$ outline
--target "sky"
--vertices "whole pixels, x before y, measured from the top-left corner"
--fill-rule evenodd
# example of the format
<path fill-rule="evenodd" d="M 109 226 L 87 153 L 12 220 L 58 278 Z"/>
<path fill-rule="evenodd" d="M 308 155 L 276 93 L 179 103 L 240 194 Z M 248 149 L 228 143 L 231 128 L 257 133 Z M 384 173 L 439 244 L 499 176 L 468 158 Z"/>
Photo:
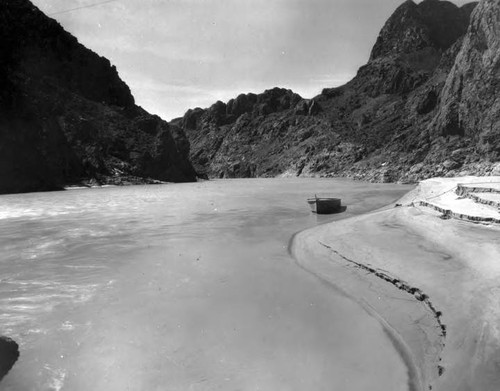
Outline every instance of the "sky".
<path fill-rule="evenodd" d="M 225 102 L 241 93 L 259 93 L 274 87 L 288 88 L 308 99 L 320 93 L 323 88 L 342 85 L 353 77 L 359 67 L 367 62 L 372 47 L 384 23 L 403 0 L 32 0 L 42 11 L 55 19 L 84 45 L 110 60 L 117 68 L 121 78 L 129 85 L 138 105 L 167 120 L 181 116 L 191 107 L 208 107 L 219 99 Z M 469 1 L 457 0 L 454 4 L 461 5 Z"/>

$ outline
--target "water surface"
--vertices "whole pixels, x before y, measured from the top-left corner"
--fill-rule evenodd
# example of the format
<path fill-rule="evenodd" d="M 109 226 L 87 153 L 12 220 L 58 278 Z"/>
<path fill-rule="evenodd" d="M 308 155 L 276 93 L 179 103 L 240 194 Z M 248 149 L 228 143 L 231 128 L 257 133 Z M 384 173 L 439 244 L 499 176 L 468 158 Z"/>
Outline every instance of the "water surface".
<path fill-rule="evenodd" d="M 288 241 L 295 232 L 325 222 L 374 209 L 390 203 L 409 190 L 408 186 L 375 184 L 328 179 L 257 179 L 213 181 L 201 183 L 73 190 L 61 192 L 0 196 L 0 333 L 12 337 L 20 344 L 21 358 L 0 386 L 6 390 L 394 390 L 405 390 L 408 380 L 407 369 L 380 324 L 359 306 L 297 267 L 287 252 Z M 305 199 L 315 193 L 330 193 L 341 198 L 348 208 L 341 216 L 317 216 L 310 213 Z"/>

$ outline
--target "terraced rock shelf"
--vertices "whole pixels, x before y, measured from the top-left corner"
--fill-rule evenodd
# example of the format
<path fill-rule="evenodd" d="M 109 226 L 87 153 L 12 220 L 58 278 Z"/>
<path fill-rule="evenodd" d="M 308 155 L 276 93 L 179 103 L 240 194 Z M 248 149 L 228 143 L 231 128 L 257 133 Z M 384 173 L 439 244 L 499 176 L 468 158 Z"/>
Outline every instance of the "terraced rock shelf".
<path fill-rule="evenodd" d="M 409 204 L 412 206 L 419 206 L 429 208 L 442 214 L 442 218 L 453 218 L 477 223 L 490 224 L 500 224 L 500 181 L 495 181 L 495 178 L 491 178 L 489 182 L 465 183 L 457 183 L 456 187 L 449 189 L 442 193 L 425 199 L 415 199 Z"/>

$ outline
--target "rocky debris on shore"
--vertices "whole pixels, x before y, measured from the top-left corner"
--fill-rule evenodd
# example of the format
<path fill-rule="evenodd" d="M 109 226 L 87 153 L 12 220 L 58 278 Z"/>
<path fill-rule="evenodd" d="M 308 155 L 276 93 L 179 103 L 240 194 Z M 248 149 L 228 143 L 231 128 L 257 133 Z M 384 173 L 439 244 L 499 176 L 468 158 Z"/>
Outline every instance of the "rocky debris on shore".
<path fill-rule="evenodd" d="M 0 381 L 8 373 L 13 366 L 17 360 L 19 356 L 19 347 L 17 343 L 13 340 L 9 338 L 4 336 L 0 336 Z"/>
<path fill-rule="evenodd" d="M 360 68 L 354 79 L 342 87 L 324 89 L 321 94 L 310 100 L 305 100 L 289 90 L 275 88 L 258 95 L 252 94 L 242 95 L 226 104 L 219 101 L 208 109 L 189 110 L 184 117 L 171 122 L 185 130 L 192 145 L 190 156 L 199 175 L 203 177 L 269 177 L 281 175 L 314 176 L 344 176 L 378 182 L 413 182 L 433 176 L 496 175 L 500 174 L 500 89 L 498 69 L 500 62 L 500 31 L 497 23 L 500 7 L 499 1 L 487 0 L 458 7 L 448 1 L 424 0 L 418 4 L 409 0 L 400 5 L 383 27 L 371 53 L 368 63 Z"/>
<path fill-rule="evenodd" d="M 115 67 L 106 59 L 89 50 L 55 21 L 45 15 L 28 0 L 0 2 L 0 138 L 0 193 L 7 193 L 59 189 L 70 183 L 109 178 L 113 184 L 117 177 L 151 178 L 162 181 L 183 182 L 195 180 L 195 172 L 189 160 L 189 143 L 182 129 L 168 124 L 159 117 L 148 113 L 136 104 L 128 86 L 121 80 Z"/>

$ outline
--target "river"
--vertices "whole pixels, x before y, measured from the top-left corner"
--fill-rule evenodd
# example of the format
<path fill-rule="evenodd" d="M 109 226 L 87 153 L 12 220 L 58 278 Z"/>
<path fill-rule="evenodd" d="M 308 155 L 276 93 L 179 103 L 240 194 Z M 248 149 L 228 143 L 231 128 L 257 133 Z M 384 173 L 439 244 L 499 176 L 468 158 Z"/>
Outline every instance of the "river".
<path fill-rule="evenodd" d="M 330 390 L 406 390 L 408 381 L 407 368 L 380 324 L 357 304 L 298 267 L 288 253 L 288 242 L 294 233 L 309 227 L 376 209 L 393 201 L 409 190 L 410 186 L 356 182 L 343 179 L 294 179 L 209 180 L 198 183 L 83 189 L 70 191 L 0 196 L 0 333 L 16 340 L 20 344 L 21 357 L 0 385 L 3 390 L 243 390 Z M 334 216 L 318 216 L 310 213 L 305 199 L 315 193 L 340 196 L 348 211 Z"/>

